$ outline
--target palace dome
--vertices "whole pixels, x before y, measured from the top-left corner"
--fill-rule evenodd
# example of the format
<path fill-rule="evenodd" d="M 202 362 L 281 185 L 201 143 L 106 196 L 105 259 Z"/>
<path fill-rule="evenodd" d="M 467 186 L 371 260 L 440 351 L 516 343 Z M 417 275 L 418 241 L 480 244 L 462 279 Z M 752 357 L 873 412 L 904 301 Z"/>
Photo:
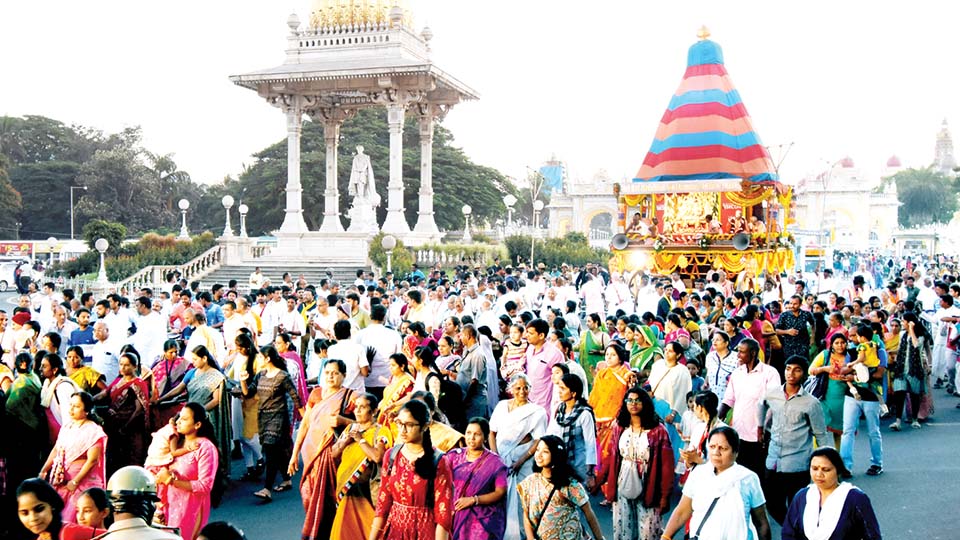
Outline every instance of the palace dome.
<path fill-rule="evenodd" d="M 895 155 L 893 155 L 887 160 L 886 165 L 886 166 L 891 168 L 900 167 L 902 166 L 900 159 Z"/>
<path fill-rule="evenodd" d="M 853 168 L 855 164 L 853 160 L 850 156 L 847 156 L 840 160 L 840 165 L 844 168 Z"/>
<path fill-rule="evenodd" d="M 402 12 L 402 19 L 403 25 L 408 27 L 412 26 L 412 15 L 407 0 L 312 0 L 310 14 L 310 26 L 314 28 L 326 28 L 339 26 L 343 27 L 357 25 L 357 26 L 389 24 L 392 8 L 398 4 Z"/>

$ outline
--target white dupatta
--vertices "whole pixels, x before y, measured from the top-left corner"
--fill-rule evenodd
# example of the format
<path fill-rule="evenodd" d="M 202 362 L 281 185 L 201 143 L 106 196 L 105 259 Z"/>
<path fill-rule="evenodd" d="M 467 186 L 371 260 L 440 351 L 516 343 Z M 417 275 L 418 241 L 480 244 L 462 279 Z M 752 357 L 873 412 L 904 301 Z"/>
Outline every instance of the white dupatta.
<path fill-rule="evenodd" d="M 714 473 L 715 467 L 709 463 L 695 468 L 691 475 L 698 475 L 696 488 L 697 492 L 692 501 L 693 513 L 690 524 L 691 535 L 696 533 L 710 506 L 716 497 L 717 503 L 700 532 L 698 540 L 717 540 L 757 538 L 757 534 L 752 522 L 745 512 L 743 499 L 740 488 L 741 482 L 753 473 L 737 463 L 718 475 Z"/>
<path fill-rule="evenodd" d="M 821 507 L 820 498 L 821 494 L 818 488 L 812 484 L 808 487 L 806 495 L 806 504 L 802 518 L 804 534 L 808 540 L 828 540 L 834 532 L 837 525 L 848 494 L 855 486 L 847 482 L 843 482 L 826 498 Z"/>

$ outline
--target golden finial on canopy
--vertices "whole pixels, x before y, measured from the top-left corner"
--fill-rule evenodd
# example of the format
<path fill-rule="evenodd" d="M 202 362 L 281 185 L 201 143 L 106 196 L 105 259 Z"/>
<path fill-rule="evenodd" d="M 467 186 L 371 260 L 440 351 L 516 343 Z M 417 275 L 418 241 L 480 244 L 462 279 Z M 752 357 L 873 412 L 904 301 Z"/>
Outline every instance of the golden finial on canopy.
<path fill-rule="evenodd" d="M 702 26 L 701 26 L 697 33 L 697 37 L 701 40 L 705 40 L 709 38 L 711 34 L 708 28 L 704 25 Z"/>
<path fill-rule="evenodd" d="M 408 5 L 408 0 L 312 0 L 310 21 L 312 27 L 317 28 L 340 26 L 365 25 L 369 24 L 375 26 L 387 22 L 389 11 L 395 6 L 399 6 L 404 12 L 403 22 L 405 26 L 412 26 L 412 15 Z"/>

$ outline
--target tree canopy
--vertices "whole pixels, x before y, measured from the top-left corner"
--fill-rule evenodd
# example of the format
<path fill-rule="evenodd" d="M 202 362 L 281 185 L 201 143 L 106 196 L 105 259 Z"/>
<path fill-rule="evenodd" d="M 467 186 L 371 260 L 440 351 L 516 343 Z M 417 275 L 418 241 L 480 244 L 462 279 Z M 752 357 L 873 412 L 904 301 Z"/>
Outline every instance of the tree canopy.
<path fill-rule="evenodd" d="M 152 230 L 164 232 L 179 230 L 179 213 L 175 202 L 186 197 L 197 212 L 190 224 L 193 231 L 201 231 L 211 226 L 215 215 L 210 212 L 220 201 L 208 195 L 210 188 L 193 182 L 187 173 L 178 169 L 172 155 L 157 155 L 142 147 L 140 129 L 136 127 L 108 135 L 90 128 L 75 125 L 69 126 L 59 121 L 41 116 L 0 117 L 0 158 L 9 160 L 9 189 L 0 181 L 0 227 L 7 229 L 4 236 L 14 236 L 17 221 L 21 223 L 21 238 L 36 239 L 52 236 L 67 238 L 70 231 L 70 187 L 83 188 L 74 190 L 75 230 L 79 233 L 90 220 L 99 219 L 124 223 L 130 232 L 137 234 Z"/>
<path fill-rule="evenodd" d="M 886 179 L 887 182 L 895 182 L 899 200 L 901 204 L 898 210 L 898 221 L 902 227 L 911 227 L 937 223 L 948 223 L 958 208 L 958 186 L 955 180 L 929 167 L 924 169 L 905 169 Z"/>
<path fill-rule="evenodd" d="M 0 226 L 8 229 L 6 236 L 13 236 L 19 221 L 21 238 L 68 237 L 70 229 L 70 186 L 86 188 L 74 190 L 75 230 L 79 233 L 88 222 L 96 219 L 123 223 L 130 234 L 138 235 L 150 231 L 163 233 L 179 231 L 180 215 L 177 203 L 183 197 L 191 203 L 187 223 L 192 232 L 221 229 L 224 217 L 220 199 L 227 193 L 250 207 L 246 226 L 250 235 L 268 234 L 279 227 L 284 217 L 287 170 L 287 145 L 284 139 L 254 154 L 255 162 L 235 179 L 229 177 L 214 185 L 199 184 L 177 166 L 173 155 L 154 154 L 143 146 L 138 126 L 112 134 L 39 116 L 0 117 L 0 156 L 8 159 L 9 182 L 0 171 Z M 435 126 L 433 164 L 435 221 L 440 229 L 459 229 L 463 227 L 462 205 L 471 204 L 475 224 L 490 221 L 505 214 L 502 198 L 507 192 L 522 196 L 506 177 L 494 169 L 473 163 L 454 143 L 453 135 L 440 125 Z M 347 188 L 356 145 L 363 145 L 372 162 L 378 193 L 383 201 L 377 212 L 379 221 L 385 220 L 389 169 L 389 133 L 383 109 L 367 109 L 343 123 L 339 151 L 339 207 L 345 223 L 350 203 Z M 323 217 L 325 179 L 325 147 L 322 124 L 305 121 L 301 148 L 304 217 L 311 231 L 319 228 Z M 411 117 L 405 122 L 403 164 L 405 214 L 411 227 L 416 224 L 420 183 L 420 147 L 417 120 Z M 238 204 L 233 207 L 233 223 L 236 228 Z"/>

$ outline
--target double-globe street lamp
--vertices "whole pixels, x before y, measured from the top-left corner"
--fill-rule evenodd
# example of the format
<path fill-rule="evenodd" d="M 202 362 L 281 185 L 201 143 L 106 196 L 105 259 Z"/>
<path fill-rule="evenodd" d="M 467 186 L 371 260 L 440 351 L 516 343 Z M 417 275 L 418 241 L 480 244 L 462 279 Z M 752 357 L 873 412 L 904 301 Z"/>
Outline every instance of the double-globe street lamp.
<path fill-rule="evenodd" d="M 233 235 L 232 229 L 230 221 L 230 210 L 234 204 L 234 198 L 230 195 L 225 195 L 221 201 L 223 206 L 225 210 L 225 227 L 222 237 L 232 237 Z"/>
<path fill-rule="evenodd" d="M 98 251 L 100 255 L 100 263 L 97 281 L 98 283 L 103 284 L 108 283 L 107 275 L 105 269 L 105 258 L 104 254 L 109 247 L 109 243 L 107 239 L 103 238 L 98 238 L 95 243 L 94 246 Z"/>
<path fill-rule="evenodd" d="M 517 199 L 513 194 L 508 194 L 502 199 L 508 211 L 507 221 L 505 226 L 505 230 L 512 227 L 512 218 L 513 206 L 517 203 Z"/>
<path fill-rule="evenodd" d="M 52 236 L 47 239 L 47 243 L 49 250 L 49 262 L 48 267 L 52 267 L 54 260 L 54 251 L 58 242 L 58 238 Z"/>
<path fill-rule="evenodd" d="M 182 222 L 180 231 L 178 239 L 185 240 L 189 240 L 190 236 L 189 231 L 187 227 L 186 217 L 187 211 L 191 205 L 187 199 L 180 199 L 178 202 L 178 206 L 181 212 L 182 216 Z"/>
<path fill-rule="evenodd" d="M 248 205 L 241 203 L 238 208 L 240 216 L 240 238 L 247 238 L 246 223 L 246 217 L 249 210 Z"/>
<path fill-rule="evenodd" d="M 396 246 L 397 242 L 396 238 L 393 236 L 388 234 L 383 236 L 381 240 L 381 246 L 385 251 L 387 258 L 386 269 L 387 273 L 392 272 L 392 253 Z"/>
<path fill-rule="evenodd" d="M 462 241 L 465 243 L 472 243 L 472 237 L 470 231 L 470 216 L 472 212 L 471 206 L 467 204 L 464 204 L 461 210 L 465 218 L 465 227 Z"/>

